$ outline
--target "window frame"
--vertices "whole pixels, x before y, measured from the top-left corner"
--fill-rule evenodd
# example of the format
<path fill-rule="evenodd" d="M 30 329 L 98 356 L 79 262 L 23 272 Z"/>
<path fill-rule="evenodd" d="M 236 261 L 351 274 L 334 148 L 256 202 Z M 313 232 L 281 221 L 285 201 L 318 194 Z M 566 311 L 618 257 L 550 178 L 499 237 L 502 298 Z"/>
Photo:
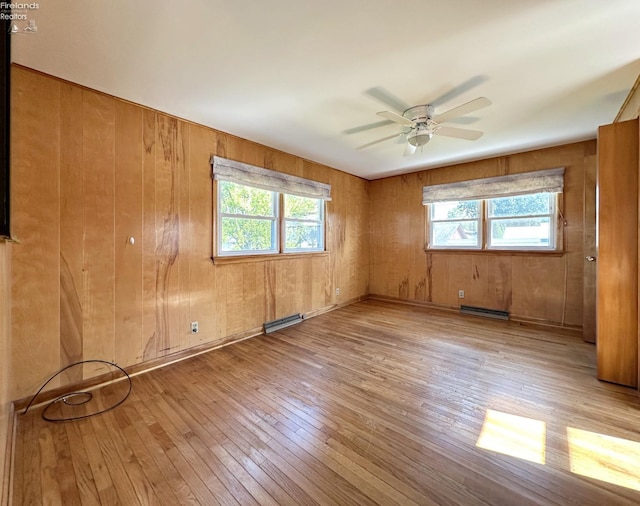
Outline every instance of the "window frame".
<path fill-rule="evenodd" d="M 432 221 L 431 216 L 433 203 L 425 204 L 426 220 L 425 225 L 425 252 L 444 251 L 477 252 L 481 251 L 498 252 L 553 253 L 561 252 L 563 247 L 563 236 L 561 228 L 564 223 L 561 211 L 564 193 L 534 192 L 520 194 L 519 195 L 531 195 L 546 193 L 551 196 L 552 213 L 548 214 L 517 216 L 509 216 L 494 218 L 489 218 L 489 200 L 518 195 L 501 195 L 493 197 L 474 199 L 467 199 L 480 201 L 480 210 L 479 246 L 432 246 Z M 494 246 L 490 244 L 491 221 L 495 220 L 540 217 L 550 216 L 550 246 Z M 471 221 L 469 220 L 449 220 L 453 221 Z"/>
<path fill-rule="evenodd" d="M 273 195 L 275 212 L 273 217 L 234 214 L 222 212 L 222 194 L 220 190 L 220 184 L 225 180 L 213 180 L 213 193 L 215 214 L 213 218 L 215 223 L 214 229 L 213 245 L 214 253 L 213 258 L 224 259 L 250 257 L 264 257 L 319 254 L 326 252 L 326 230 L 327 224 L 326 215 L 326 198 L 300 197 L 318 201 L 319 205 L 321 220 L 312 222 L 320 224 L 322 247 L 310 249 L 297 248 L 292 250 L 286 248 L 285 195 L 295 195 L 292 193 L 269 190 Z M 250 250 L 222 251 L 222 225 L 224 217 L 232 217 L 262 220 L 270 220 L 274 222 L 272 229 L 276 236 L 271 242 L 276 245 L 274 249 L 266 250 Z M 252 188 L 262 189 L 258 186 L 236 182 L 235 184 Z M 311 220 L 290 219 L 289 221 L 300 222 L 307 222 Z"/>
<path fill-rule="evenodd" d="M 325 251 L 326 246 L 325 233 L 326 232 L 325 225 L 326 221 L 325 216 L 325 207 L 323 199 L 313 199 L 310 197 L 302 197 L 288 193 L 282 192 L 280 195 L 281 204 L 280 209 L 282 213 L 281 226 L 281 251 L 283 254 L 294 253 L 315 253 Z M 317 248 L 287 248 L 286 244 L 287 242 L 286 228 L 287 222 L 302 223 L 311 223 L 318 224 L 320 229 L 320 239 L 321 245 Z M 313 220 L 294 218 L 287 218 L 286 213 L 286 199 L 287 195 L 301 198 L 305 198 L 318 201 L 319 216 L 320 220 Z"/>
<path fill-rule="evenodd" d="M 547 193 L 543 192 L 533 192 L 520 195 L 515 195 L 513 197 L 520 196 L 544 194 L 549 196 L 550 212 L 545 214 L 515 215 L 496 217 L 491 217 L 489 211 L 490 205 L 490 201 L 500 198 L 509 198 L 507 197 L 497 197 L 485 199 L 484 203 L 485 209 L 485 218 L 486 228 L 483 240 L 486 250 L 493 250 L 537 251 L 557 251 L 556 247 L 558 234 L 558 194 Z M 510 245 L 495 246 L 491 244 L 491 225 L 492 221 L 539 218 L 540 217 L 549 217 L 549 246 L 533 246 L 527 247 L 520 245 Z"/>
<path fill-rule="evenodd" d="M 217 204 L 217 235 L 216 248 L 217 256 L 223 257 L 234 256 L 267 255 L 278 254 L 280 246 L 280 238 L 279 215 L 280 208 L 279 201 L 279 193 L 271 190 L 263 190 L 271 193 L 272 208 L 275 214 L 271 215 L 250 215 L 231 213 L 224 213 L 222 210 L 222 198 L 216 198 Z M 222 231 L 224 218 L 229 218 L 246 219 L 260 221 L 268 221 L 272 222 L 271 226 L 272 234 L 272 248 L 267 250 L 254 250 L 222 251 Z M 254 186 L 240 184 L 227 181 L 220 181 L 217 183 L 228 183 L 260 189 Z M 217 197 L 222 196 L 217 185 L 218 190 Z"/>
<path fill-rule="evenodd" d="M 445 249 L 476 250 L 481 249 L 484 235 L 482 229 L 484 223 L 483 218 L 483 210 L 484 208 L 482 199 L 472 199 L 471 202 L 478 202 L 478 217 L 475 219 L 471 218 L 443 219 L 434 219 L 433 216 L 434 205 L 442 202 L 429 204 L 427 212 L 428 236 L 427 245 L 428 249 L 432 249 L 436 250 Z M 478 238 L 477 239 L 476 245 L 458 245 L 454 246 L 446 245 L 434 245 L 433 234 L 434 230 L 433 223 L 446 223 L 448 222 L 473 222 L 477 223 Z M 461 202 L 459 201 L 447 201 L 450 202 Z"/>

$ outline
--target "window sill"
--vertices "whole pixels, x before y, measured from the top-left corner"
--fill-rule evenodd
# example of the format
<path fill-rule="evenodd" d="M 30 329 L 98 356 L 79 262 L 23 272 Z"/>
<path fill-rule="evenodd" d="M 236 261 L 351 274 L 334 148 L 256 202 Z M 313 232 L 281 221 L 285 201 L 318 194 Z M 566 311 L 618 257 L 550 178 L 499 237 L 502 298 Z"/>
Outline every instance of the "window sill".
<path fill-rule="evenodd" d="M 305 252 L 270 254 L 258 255 L 219 256 L 213 257 L 211 259 L 214 265 L 221 265 L 245 263 L 250 263 L 277 260 L 287 260 L 314 257 L 322 257 L 329 256 L 330 252 L 328 251 L 319 251 L 315 252 Z"/>
<path fill-rule="evenodd" d="M 424 249 L 425 253 L 430 254 L 439 254 L 437 253 L 452 254 L 492 255 L 501 256 L 524 256 L 557 257 L 564 256 L 567 252 L 563 250 L 511 250 L 489 249 Z"/>

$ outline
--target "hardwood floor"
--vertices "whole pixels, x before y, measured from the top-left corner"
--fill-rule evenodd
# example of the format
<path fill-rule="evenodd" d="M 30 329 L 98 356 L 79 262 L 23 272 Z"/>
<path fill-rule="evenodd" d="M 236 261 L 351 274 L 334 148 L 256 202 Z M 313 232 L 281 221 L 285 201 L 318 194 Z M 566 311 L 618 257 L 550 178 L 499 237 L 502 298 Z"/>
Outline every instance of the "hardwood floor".
<path fill-rule="evenodd" d="M 365 301 L 317 317 L 280 332 L 248 340 L 133 378 L 133 392 L 125 403 L 111 412 L 81 421 L 54 424 L 41 421 L 39 408 L 17 418 L 13 504 L 234 504 L 357 505 L 380 504 L 558 504 L 603 505 L 640 503 L 640 407 L 635 390 L 596 381 L 595 348 L 573 335 L 383 302 Z M 118 397 L 125 385 L 121 383 L 96 391 L 95 402 L 107 404 Z"/>

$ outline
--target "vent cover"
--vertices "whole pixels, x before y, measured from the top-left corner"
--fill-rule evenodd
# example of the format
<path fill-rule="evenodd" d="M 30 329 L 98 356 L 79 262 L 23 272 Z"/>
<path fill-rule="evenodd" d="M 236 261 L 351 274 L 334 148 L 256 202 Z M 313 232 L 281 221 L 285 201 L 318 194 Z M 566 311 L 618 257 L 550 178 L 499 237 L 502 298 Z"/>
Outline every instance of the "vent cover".
<path fill-rule="evenodd" d="M 465 305 L 461 305 L 460 310 L 461 314 L 467 314 L 486 317 L 489 318 L 505 320 L 509 320 L 509 311 L 503 311 Z"/>
<path fill-rule="evenodd" d="M 294 314 L 279 319 L 264 323 L 264 330 L 265 334 L 268 334 L 296 324 L 302 322 L 304 318 L 302 314 Z"/>

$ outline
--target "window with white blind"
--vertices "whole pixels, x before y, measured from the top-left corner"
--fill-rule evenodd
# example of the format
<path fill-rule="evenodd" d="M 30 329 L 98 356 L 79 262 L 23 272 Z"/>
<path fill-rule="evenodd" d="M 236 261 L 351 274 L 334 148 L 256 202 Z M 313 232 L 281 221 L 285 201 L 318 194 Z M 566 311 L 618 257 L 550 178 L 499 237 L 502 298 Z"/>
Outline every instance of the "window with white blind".
<path fill-rule="evenodd" d="M 217 183 L 217 210 L 215 236 L 215 251 L 217 256 L 229 256 L 292 253 L 320 252 L 325 250 L 325 201 L 330 200 L 330 185 L 257 167 L 218 157 L 212 157 L 213 176 Z"/>
<path fill-rule="evenodd" d="M 427 220 L 428 226 L 427 249 L 476 249 L 499 250 L 558 250 L 557 224 L 558 220 L 558 196 L 563 191 L 564 169 L 560 168 L 506 176 L 439 185 L 425 186 L 423 190 L 423 203 L 427 208 Z"/>

